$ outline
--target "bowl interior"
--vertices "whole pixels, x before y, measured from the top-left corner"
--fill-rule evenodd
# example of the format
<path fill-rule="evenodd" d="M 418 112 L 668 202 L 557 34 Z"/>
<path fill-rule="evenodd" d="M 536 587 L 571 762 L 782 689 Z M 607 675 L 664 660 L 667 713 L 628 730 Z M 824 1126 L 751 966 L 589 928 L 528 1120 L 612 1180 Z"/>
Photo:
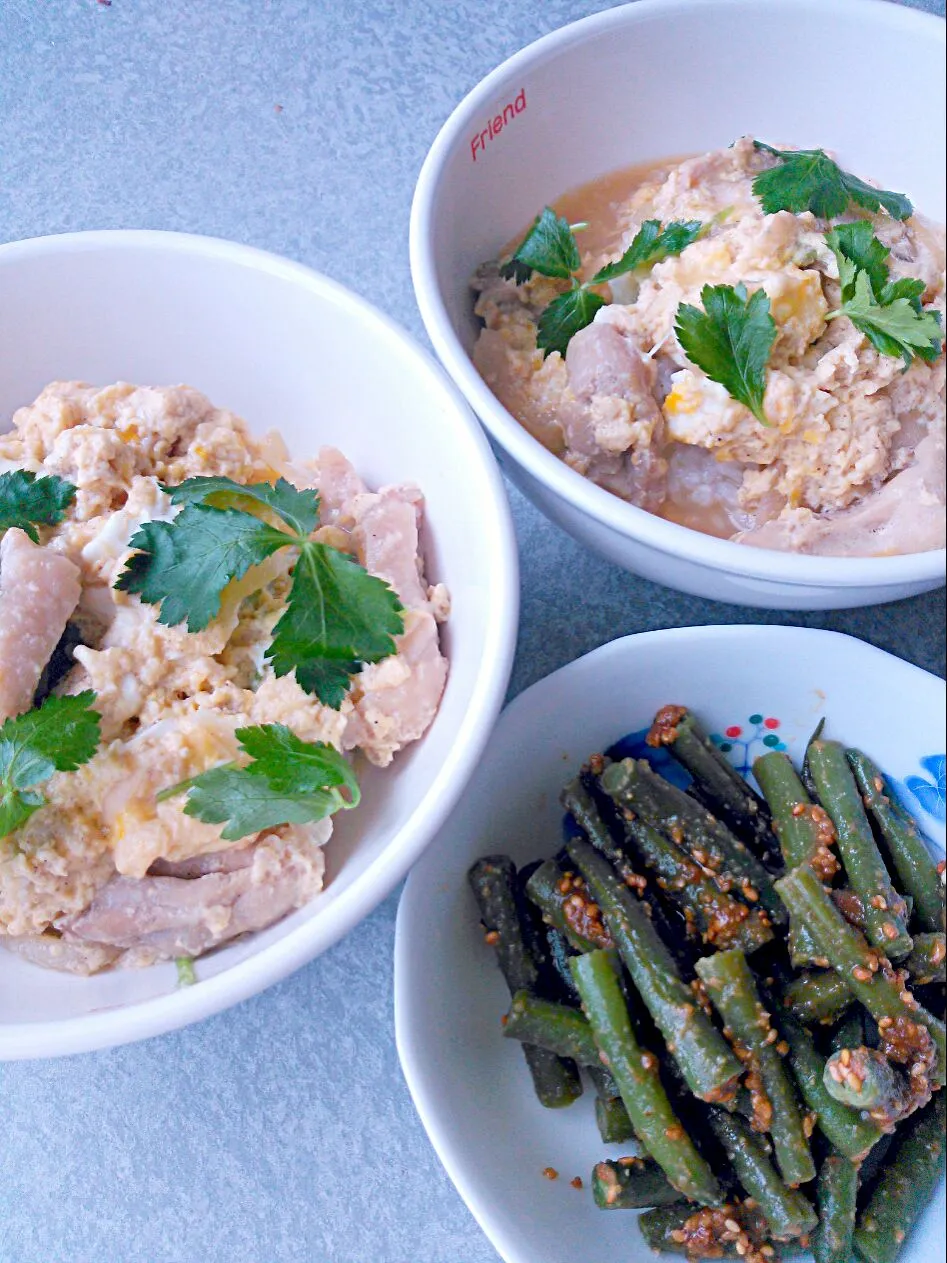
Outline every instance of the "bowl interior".
<path fill-rule="evenodd" d="M 934 119 L 944 113 L 943 32 L 931 17 L 876 0 L 772 0 L 764 5 L 746 0 L 643 0 L 560 30 L 506 62 L 469 95 L 438 142 L 429 224 L 435 281 L 452 327 L 469 350 L 478 332 L 467 283 L 472 272 L 529 223 L 543 205 L 570 189 L 618 168 L 722 147 L 748 133 L 775 143 L 833 149 L 850 169 L 887 187 L 907 192 L 919 210 L 942 223 L 945 217 L 945 138 L 943 129 L 916 130 L 917 110 Z M 884 84 L 885 109 L 877 109 L 879 86 Z"/>
<path fill-rule="evenodd" d="M 619 1157 L 628 1148 L 600 1143 L 589 1093 L 568 1111 L 546 1111 L 536 1102 L 520 1049 L 502 1037 L 499 1020 L 510 997 L 486 947 L 466 878 L 467 867 L 482 853 L 509 852 L 519 864 L 555 853 L 562 840 L 559 791 L 590 753 L 648 726 L 657 707 L 669 701 L 688 703 L 719 735 L 731 730 L 732 759 L 741 767 L 777 739 L 797 761 L 819 717 L 826 714 L 829 734 L 864 747 L 901 786 L 906 800 L 935 844 L 944 847 L 944 682 L 858 641 L 833 633 L 792 628 L 716 627 L 646 633 L 610 643 L 532 686 L 503 713 L 477 772 L 447 825 L 412 873 L 399 909 L 396 945 L 396 1030 L 401 1061 L 416 1105 L 437 1151 L 462 1195 L 507 1263 L 597 1263 L 606 1257 L 644 1263 L 652 1257 L 627 1213 L 605 1214 L 595 1208 L 588 1186 L 592 1164 L 606 1156 Z M 902 1263 L 932 1263 L 943 1258 L 943 1186 L 900 1259 Z M 541 1177 L 546 1166 L 561 1173 L 553 1184 Z M 586 1183 L 583 1192 L 569 1186 L 575 1175 Z"/>
<path fill-rule="evenodd" d="M 426 495 L 428 575 L 449 585 L 454 607 L 444 635 L 451 673 L 440 711 L 428 735 L 385 771 L 365 770 L 363 806 L 342 820 L 327 851 L 327 887 L 313 903 L 271 929 L 205 958 L 197 971 L 208 987 L 261 953 L 271 957 L 270 975 L 243 982 L 243 995 L 316 953 L 372 908 L 400 878 L 460 789 L 472 747 L 485 737 L 505 687 L 515 627 L 515 563 L 506 503 L 489 449 L 468 411 L 437 367 L 388 321 L 347 291 L 296 265 L 238 246 L 169 234 L 102 233 L 27 242 L 0 248 L 0 288 L 17 301 L 0 304 L 0 428 L 51 379 L 191 385 L 246 419 L 256 433 L 276 427 L 296 456 L 310 456 L 327 443 L 343 449 L 371 487 L 404 480 L 418 483 Z M 165 996 L 173 1005 L 174 969 L 168 965 L 80 980 L 37 969 L 0 951 L 0 1056 L 17 1052 L 2 1041 L 6 1024 L 33 1024 L 36 1038 L 19 1031 L 34 1053 L 44 1051 L 42 1025 Z"/>

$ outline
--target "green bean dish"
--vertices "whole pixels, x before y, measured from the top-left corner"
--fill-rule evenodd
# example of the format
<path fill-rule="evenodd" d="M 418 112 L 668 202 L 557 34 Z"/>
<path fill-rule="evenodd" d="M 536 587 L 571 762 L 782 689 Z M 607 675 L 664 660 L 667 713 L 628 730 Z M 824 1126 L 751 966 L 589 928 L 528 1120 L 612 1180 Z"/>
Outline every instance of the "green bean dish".
<path fill-rule="evenodd" d="M 602 1143 L 634 1145 L 633 1153 L 597 1162 L 589 1182 L 597 1208 L 633 1211 L 649 1248 L 691 1259 L 741 1258 L 747 1263 L 771 1263 L 809 1249 L 818 1263 L 893 1263 L 936 1188 L 943 1166 L 945 1119 L 945 874 L 880 772 L 865 754 L 824 736 L 820 725 L 798 770 L 784 749 L 770 749 L 752 764 L 758 791 L 735 769 L 685 706 L 664 706 L 655 717 L 646 744 L 666 751 L 692 780 L 685 790 L 663 778 L 647 760 L 594 755 L 562 792 L 566 840 L 557 853 L 518 870 L 508 855 L 483 856 L 468 873 L 484 930 L 511 992 L 502 1034 L 522 1046 L 538 1099 L 547 1109 L 568 1107 L 591 1085 Z"/>

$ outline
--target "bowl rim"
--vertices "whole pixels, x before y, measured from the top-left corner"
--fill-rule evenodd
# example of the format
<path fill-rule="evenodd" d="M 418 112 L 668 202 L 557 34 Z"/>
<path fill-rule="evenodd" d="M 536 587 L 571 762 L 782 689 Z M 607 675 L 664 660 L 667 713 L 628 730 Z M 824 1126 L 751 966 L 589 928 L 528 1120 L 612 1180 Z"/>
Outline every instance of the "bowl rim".
<path fill-rule="evenodd" d="M 0 268 L 13 259 L 99 249 L 112 250 L 140 249 L 189 253 L 223 260 L 298 284 L 399 345 L 403 356 L 419 364 L 444 403 L 442 424 L 456 426 L 472 444 L 488 509 L 480 521 L 494 559 L 487 589 L 494 606 L 467 710 L 430 788 L 369 867 L 331 904 L 283 937 L 199 984 L 141 1001 L 71 1017 L 39 1022 L 0 1022 L 0 1061 L 57 1056 L 95 1050 L 159 1035 L 213 1015 L 281 980 L 342 938 L 393 890 L 441 827 L 477 765 L 504 699 L 515 653 L 519 605 L 519 565 L 512 517 L 502 478 L 488 440 L 461 393 L 432 355 L 385 313 L 342 284 L 305 265 L 261 249 L 213 237 L 156 230 L 110 229 L 35 237 L 0 245 Z"/>
<path fill-rule="evenodd" d="M 438 281 L 433 246 L 436 209 L 445 181 L 445 165 L 471 126 L 509 81 L 566 49 L 614 29 L 638 25 L 663 16 L 679 18 L 712 7 L 733 11 L 756 9 L 759 0 L 638 0 L 574 21 L 538 39 L 501 63 L 464 96 L 439 130 L 419 173 L 411 208 L 409 246 L 412 280 L 423 323 L 437 355 L 484 425 L 517 465 L 570 507 L 626 539 L 642 543 L 654 551 L 737 575 L 792 587 L 813 585 L 843 589 L 929 582 L 945 575 L 947 548 L 890 556 L 864 557 L 819 556 L 759 548 L 713 537 L 657 516 L 624 501 L 572 469 L 535 439 L 498 400 L 479 374 L 452 325 Z M 817 17 L 829 8 L 864 24 L 866 20 L 916 30 L 919 35 L 945 43 L 946 26 L 938 16 L 884 0 L 768 0 L 769 8 L 797 14 L 808 9 Z"/>
<path fill-rule="evenodd" d="M 417 940 L 426 936 L 418 900 L 423 899 L 422 864 L 411 874 L 399 901 L 394 943 L 394 1005 L 395 1039 L 402 1072 L 421 1123 L 440 1162 L 460 1196 L 495 1249 L 507 1263 L 528 1263 L 492 1212 L 492 1201 L 468 1181 L 469 1146 L 457 1140 L 446 1121 L 450 1114 L 438 1101 L 430 1051 L 429 1024 L 413 981 L 426 957 Z M 560 666 L 526 687 L 505 706 L 494 731 L 494 737 L 511 715 L 528 708 L 557 681 L 568 675 L 582 678 L 599 663 L 615 659 L 627 673 L 630 658 L 639 647 L 659 642 L 674 649 L 675 654 L 686 653 L 708 642 L 732 642 L 735 659 L 742 645 L 776 637 L 800 646 L 800 653 L 811 659 L 823 645 L 832 644 L 843 652 L 847 645 L 857 646 L 858 654 L 896 673 L 923 677 L 938 690 L 941 709 L 947 699 L 947 682 L 918 665 L 855 636 L 829 629 L 782 624 L 735 623 L 684 626 L 633 633 L 615 638 Z M 449 844 L 443 831 L 433 842 L 427 861 L 437 864 L 438 852 Z"/>

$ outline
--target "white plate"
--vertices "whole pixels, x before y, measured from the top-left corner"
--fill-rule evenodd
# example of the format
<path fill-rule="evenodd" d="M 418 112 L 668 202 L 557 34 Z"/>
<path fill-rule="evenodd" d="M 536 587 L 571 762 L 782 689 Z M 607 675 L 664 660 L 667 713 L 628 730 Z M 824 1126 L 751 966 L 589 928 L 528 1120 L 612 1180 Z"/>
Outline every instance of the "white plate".
<path fill-rule="evenodd" d="M 409 879 L 398 913 L 395 966 L 396 1034 L 402 1065 L 419 1114 L 449 1175 L 506 1263 L 599 1263 L 607 1257 L 633 1263 L 653 1262 L 629 1214 L 597 1211 L 587 1186 L 594 1161 L 624 1150 L 599 1142 L 590 1095 L 567 1111 L 547 1112 L 535 1100 L 520 1049 L 501 1037 L 499 1020 L 510 998 L 483 939 L 465 873 L 480 854 L 508 851 L 519 864 L 555 852 L 562 834 L 558 791 L 590 753 L 646 726 L 663 702 L 686 702 L 718 734 L 739 727 L 731 757 L 756 757 L 767 737 L 778 739 L 798 758 L 819 716 L 828 715 L 827 732 L 863 747 L 902 787 L 928 836 L 944 846 L 944 681 L 852 638 L 825 631 L 751 626 L 694 628 L 646 633 L 611 642 L 527 689 L 502 715 L 482 762 L 450 819 Z M 936 1263 L 944 1258 L 944 1186 L 898 1263 Z M 546 1166 L 561 1173 L 554 1183 L 541 1178 Z M 569 1187 L 576 1174 L 586 1182 L 582 1192 Z"/>

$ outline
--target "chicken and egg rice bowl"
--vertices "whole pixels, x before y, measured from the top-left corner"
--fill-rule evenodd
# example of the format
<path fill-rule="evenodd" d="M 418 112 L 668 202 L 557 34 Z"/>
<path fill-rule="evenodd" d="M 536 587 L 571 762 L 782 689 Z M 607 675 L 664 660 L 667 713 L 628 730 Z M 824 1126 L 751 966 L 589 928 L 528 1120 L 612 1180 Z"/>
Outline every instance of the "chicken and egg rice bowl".
<path fill-rule="evenodd" d="M 481 267 L 472 281 L 481 328 L 473 354 L 478 370 L 502 403 L 531 434 L 582 475 L 636 506 L 702 532 L 760 547 L 837 556 L 891 555 L 941 548 L 945 543 L 944 230 L 916 213 L 905 196 L 876 188 L 843 170 L 823 151 L 780 150 L 745 137 L 726 149 L 613 174 L 574 191 L 543 212 L 521 242 Z"/>
<path fill-rule="evenodd" d="M 0 439 L 0 944 L 39 964 L 79 973 L 201 954 L 238 934 L 264 927 L 311 899 L 321 888 L 332 813 L 358 802 L 357 780 L 346 756 L 356 751 L 381 768 L 425 732 L 436 712 L 448 673 L 437 630 L 450 613 L 447 590 L 426 580 L 418 539 L 424 501 L 418 488 L 404 484 L 370 491 L 340 451 L 325 447 L 313 461 L 294 464 L 277 434 L 254 439 L 242 419 L 214 406 L 194 388 L 52 383 Z"/>

